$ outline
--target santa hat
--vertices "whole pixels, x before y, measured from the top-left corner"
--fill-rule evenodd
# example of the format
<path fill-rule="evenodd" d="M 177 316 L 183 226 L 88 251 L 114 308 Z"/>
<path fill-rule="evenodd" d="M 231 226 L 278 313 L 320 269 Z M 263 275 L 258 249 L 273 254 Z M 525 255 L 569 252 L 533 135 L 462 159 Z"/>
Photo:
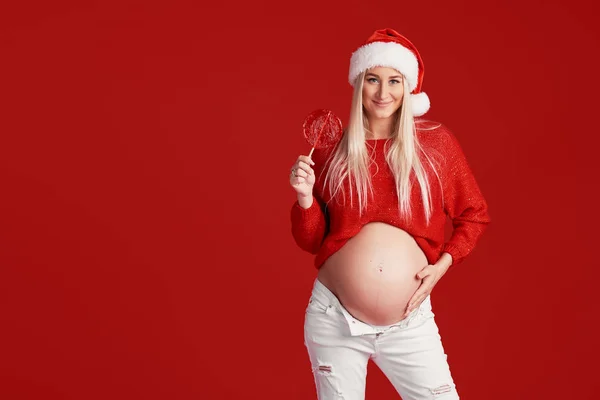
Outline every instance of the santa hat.
<path fill-rule="evenodd" d="M 382 29 L 374 32 L 365 43 L 354 52 L 351 57 L 349 73 L 349 82 L 353 86 L 358 75 L 370 68 L 378 66 L 394 68 L 404 75 L 411 92 L 411 101 L 414 116 L 420 116 L 426 113 L 430 107 L 430 102 L 427 94 L 421 91 L 424 72 L 423 62 L 416 48 L 408 39 L 391 29 Z"/>

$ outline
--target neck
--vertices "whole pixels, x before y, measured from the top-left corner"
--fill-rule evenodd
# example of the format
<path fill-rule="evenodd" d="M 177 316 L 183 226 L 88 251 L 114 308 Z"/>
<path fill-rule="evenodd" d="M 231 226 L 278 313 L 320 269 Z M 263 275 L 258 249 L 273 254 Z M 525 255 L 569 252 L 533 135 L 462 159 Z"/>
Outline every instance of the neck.
<path fill-rule="evenodd" d="M 391 117 L 384 119 L 370 119 L 368 122 L 369 129 L 367 131 L 367 139 L 383 139 L 388 138 L 392 136 L 392 131 L 394 119 Z"/>

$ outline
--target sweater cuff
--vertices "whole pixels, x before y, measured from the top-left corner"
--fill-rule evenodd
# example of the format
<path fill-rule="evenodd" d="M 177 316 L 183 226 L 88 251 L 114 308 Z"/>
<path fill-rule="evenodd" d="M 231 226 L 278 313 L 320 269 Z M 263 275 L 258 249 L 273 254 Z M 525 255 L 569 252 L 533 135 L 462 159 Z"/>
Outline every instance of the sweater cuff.
<path fill-rule="evenodd" d="M 293 217 L 297 218 L 300 221 L 304 222 L 313 220 L 320 217 L 322 212 L 321 208 L 316 198 L 313 198 L 313 201 L 310 207 L 306 209 L 301 206 L 297 200 L 295 202 L 293 205 L 292 210 Z"/>
<path fill-rule="evenodd" d="M 451 266 L 454 266 L 462 262 L 464 258 L 460 255 L 461 253 L 460 251 L 454 244 L 450 243 L 446 243 L 442 248 L 441 253 L 445 253 L 443 252 L 449 253 L 452 257 L 452 262 Z"/>

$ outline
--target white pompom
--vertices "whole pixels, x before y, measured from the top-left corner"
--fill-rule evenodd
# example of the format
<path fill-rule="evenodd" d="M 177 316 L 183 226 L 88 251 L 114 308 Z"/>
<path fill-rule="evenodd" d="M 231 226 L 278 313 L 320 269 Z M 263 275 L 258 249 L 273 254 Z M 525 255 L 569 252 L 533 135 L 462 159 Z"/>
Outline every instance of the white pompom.
<path fill-rule="evenodd" d="M 415 94 L 411 94 L 411 99 L 413 114 L 416 117 L 424 115 L 428 111 L 430 107 L 430 101 L 426 93 L 423 92 Z"/>

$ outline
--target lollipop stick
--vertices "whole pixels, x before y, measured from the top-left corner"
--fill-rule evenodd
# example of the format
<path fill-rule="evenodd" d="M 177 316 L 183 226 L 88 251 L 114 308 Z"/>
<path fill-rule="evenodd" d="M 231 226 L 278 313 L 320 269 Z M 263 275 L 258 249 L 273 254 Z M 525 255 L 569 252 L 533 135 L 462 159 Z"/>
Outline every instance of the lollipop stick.
<path fill-rule="evenodd" d="M 331 112 L 328 112 L 324 122 L 323 123 L 315 141 L 315 143 L 309 155 L 309 159 L 311 157 L 314 150 L 317 145 L 324 128 L 326 125 L 328 121 L 331 114 Z"/>

